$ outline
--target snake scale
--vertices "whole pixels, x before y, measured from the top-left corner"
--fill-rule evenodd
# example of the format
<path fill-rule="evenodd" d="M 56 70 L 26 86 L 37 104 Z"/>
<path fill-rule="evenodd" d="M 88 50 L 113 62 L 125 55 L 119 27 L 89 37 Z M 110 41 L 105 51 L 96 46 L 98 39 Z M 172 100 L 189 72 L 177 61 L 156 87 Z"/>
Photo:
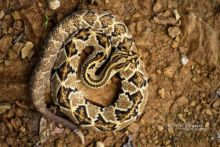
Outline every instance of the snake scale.
<path fill-rule="evenodd" d="M 74 123 L 84 127 L 88 127 L 103 131 L 116 131 L 124 128 L 136 120 L 138 116 L 142 113 L 147 101 L 147 89 L 148 81 L 144 71 L 143 64 L 138 55 L 132 38 L 128 31 L 128 29 L 124 23 L 119 21 L 109 12 L 93 10 L 82 10 L 75 12 L 67 17 L 51 31 L 40 55 L 40 57 L 32 76 L 30 84 L 30 93 L 37 110 L 46 117 L 67 127 L 75 131 L 81 138 L 84 143 L 83 134 Z M 113 76 L 117 76 L 121 80 L 117 95 L 114 102 L 109 106 L 103 106 L 95 104 L 86 99 L 84 95 L 77 86 L 77 82 L 81 81 L 87 88 L 98 89 L 104 86 Z M 45 101 L 45 89 L 49 82 L 53 100 L 63 113 L 69 117 L 71 121 L 65 119 L 54 114 L 47 109 Z M 88 46 L 92 51 L 83 62 L 80 56 Z"/>

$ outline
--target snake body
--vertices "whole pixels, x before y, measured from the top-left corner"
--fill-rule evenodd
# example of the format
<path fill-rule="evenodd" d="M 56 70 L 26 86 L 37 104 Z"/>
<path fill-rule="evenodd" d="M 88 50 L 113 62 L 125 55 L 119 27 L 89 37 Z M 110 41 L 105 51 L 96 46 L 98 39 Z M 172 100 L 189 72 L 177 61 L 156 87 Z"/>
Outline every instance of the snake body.
<path fill-rule="evenodd" d="M 68 116 L 73 122 L 85 127 L 91 127 L 97 130 L 106 131 L 114 131 L 121 130 L 136 120 L 138 116 L 142 113 L 147 101 L 147 77 L 145 74 L 142 61 L 139 59 L 134 42 L 125 24 L 119 21 L 111 14 L 107 12 L 91 10 L 82 10 L 74 13 L 65 19 L 52 31 L 47 40 L 31 80 L 31 95 L 37 109 L 45 116 L 72 129 L 82 138 L 82 134 L 78 128 L 71 122 L 53 114 L 47 109 L 44 98 L 44 94 L 47 83 L 50 83 L 51 93 L 55 104 L 59 106 L 62 112 Z M 86 99 L 83 93 L 77 86 L 77 81 L 81 81 L 85 86 L 98 90 L 106 84 L 113 76 L 117 76 L 121 80 L 121 84 L 114 102 L 114 103 L 106 107 L 95 104 Z M 86 48 L 91 48 L 92 52 L 84 60 L 80 57 Z"/>

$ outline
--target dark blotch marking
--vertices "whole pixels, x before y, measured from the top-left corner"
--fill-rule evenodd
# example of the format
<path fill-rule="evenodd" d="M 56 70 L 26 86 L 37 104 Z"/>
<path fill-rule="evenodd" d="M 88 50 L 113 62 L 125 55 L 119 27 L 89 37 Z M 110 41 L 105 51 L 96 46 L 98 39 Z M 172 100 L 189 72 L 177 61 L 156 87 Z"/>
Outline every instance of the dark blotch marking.
<path fill-rule="evenodd" d="M 135 84 L 138 88 L 143 88 L 141 87 L 146 86 L 146 82 L 147 82 L 144 78 L 143 74 L 137 71 L 129 80 L 129 82 L 131 82 Z"/>
<path fill-rule="evenodd" d="M 69 57 L 70 57 L 77 54 L 77 51 L 75 45 L 75 44 L 71 41 L 69 42 L 65 45 L 65 50 L 68 58 Z"/>
<path fill-rule="evenodd" d="M 96 36 L 98 42 L 103 48 L 107 48 L 109 46 L 110 42 L 109 43 L 110 37 L 111 36 L 107 36 L 104 34 L 98 33 Z"/>
<path fill-rule="evenodd" d="M 100 115 L 96 118 L 99 118 L 95 121 L 95 125 L 99 130 L 104 131 L 114 131 L 116 128 L 116 124 L 108 122 L 105 122 L 105 121 L 101 115 Z"/>
<path fill-rule="evenodd" d="M 133 103 L 132 107 L 128 109 L 126 110 L 128 111 L 117 110 L 116 108 L 115 113 L 118 120 L 123 121 L 131 119 L 131 117 L 133 117 L 137 116 L 138 112 L 137 109 L 138 111 L 138 107 L 139 105 L 142 101 L 143 97 L 140 91 L 137 92 L 132 95 L 129 95 L 129 93 L 125 93 Z"/>
<path fill-rule="evenodd" d="M 59 67 L 61 68 L 56 69 L 58 75 L 61 81 L 64 81 L 67 77 L 69 73 L 75 73 L 76 71 L 71 67 L 69 63 L 65 62 Z"/>
<path fill-rule="evenodd" d="M 70 109 L 70 103 L 68 98 L 70 93 L 73 91 L 75 91 L 69 88 L 66 88 L 62 86 L 63 87 L 60 87 L 57 94 L 57 98 L 59 105 L 60 105 L 66 108 Z"/>
<path fill-rule="evenodd" d="M 74 113 L 76 117 L 80 124 L 89 125 L 91 122 L 91 120 L 88 116 L 86 111 L 86 107 L 84 106 L 79 106 Z"/>
<path fill-rule="evenodd" d="M 90 28 L 85 28 L 87 29 L 83 29 L 79 30 L 75 37 L 76 38 L 84 41 L 88 40 L 90 34 L 90 30 L 89 32 Z"/>

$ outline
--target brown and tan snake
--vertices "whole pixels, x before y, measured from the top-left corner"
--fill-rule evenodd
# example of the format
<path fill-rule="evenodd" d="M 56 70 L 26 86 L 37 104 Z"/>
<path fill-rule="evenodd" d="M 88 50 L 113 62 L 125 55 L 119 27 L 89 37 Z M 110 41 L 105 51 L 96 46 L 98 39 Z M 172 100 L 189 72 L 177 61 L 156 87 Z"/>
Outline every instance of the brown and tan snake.
<path fill-rule="evenodd" d="M 91 10 L 83 10 L 75 12 L 66 18 L 58 25 L 57 25 L 49 35 L 31 79 L 30 85 L 31 96 L 38 111 L 46 117 L 67 127 L 75 131 L 84 143 L 84 137 L 82 133 L 74 123 L 84 127 L 91 127 L 103 131 L 115 131 L 120 130 L 126 127 L 136 120 L 138 116 L 142 113 L 147 101 L 147 89 L 148 81 L 144 71 L 143 64 L 139 57 L 131 35 L 128 33 L 128 29 L 124 23 L 119 21 L 111 14 L 107 12 Z M 76 85 L 77 81 L 81 81 L 89 88 L 98 89 L 104 86 L 113 76 L 117 76 L 121 81 L 121 85 L 114 103 L 106 107 L 95 104 L 86 99 L 83 93 Z M 47 109 L 45 101 L 45 89 L 49 82 L 51 93 L 55 103 L 61 110 L 65 114 L 69 117 L 71 121 L 65 119 L 55 115 Z M 81 63 L 81 54 L 87 46 L 93 49 L 92 53 Z"/>

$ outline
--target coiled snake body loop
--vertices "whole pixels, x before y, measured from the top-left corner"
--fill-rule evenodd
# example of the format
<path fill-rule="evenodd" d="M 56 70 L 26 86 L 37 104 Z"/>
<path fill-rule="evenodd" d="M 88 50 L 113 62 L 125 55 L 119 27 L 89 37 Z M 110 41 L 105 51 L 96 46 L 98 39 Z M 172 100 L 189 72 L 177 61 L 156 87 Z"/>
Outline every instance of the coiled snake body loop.
<path fill-rule="evenodd" d="M 44 97 L 45 88 L 48 83 L 50 83 L 52 97 L 53 97 L 55 104 L 59 106 L 62 112 L 68 116 L 71 120 L 83 127 L 91 127 L 97 130 L 106 131 L 116 131 L 124 128 L 136 120 L 139 115 L 143 112 L 147 99 L 147 78 L 145 74 L 142 61 L 139 59 L 133 40 L 124 23 L 117 21 L 115 17 L 110 13 L 91 10 L 82 10 L 74 13 L 65 19 L 52 31 L 47 40 L 37 66 L 34 71 L 31 81 L 31 95 L 35 104 L 37 109 L 45 116 L 74 130 L 81 138 L 84 143 L 83 135 L 79 129 L 71 122 L 53 114 L 46 108 Z M 112 105 L 106 107 L 94 104 L 85 98 L 84 95 L 77 86 L 77 81 L 81 81 L 89 88 L 97 88 L 97 90 L 105 85 L 113 76 L 117 76 L 122 82 L 115 101 Z M 85 49 L 86 48 L 92 48 L 92 53 L 83 61 L 81 60 L 81 56 Z"/>

